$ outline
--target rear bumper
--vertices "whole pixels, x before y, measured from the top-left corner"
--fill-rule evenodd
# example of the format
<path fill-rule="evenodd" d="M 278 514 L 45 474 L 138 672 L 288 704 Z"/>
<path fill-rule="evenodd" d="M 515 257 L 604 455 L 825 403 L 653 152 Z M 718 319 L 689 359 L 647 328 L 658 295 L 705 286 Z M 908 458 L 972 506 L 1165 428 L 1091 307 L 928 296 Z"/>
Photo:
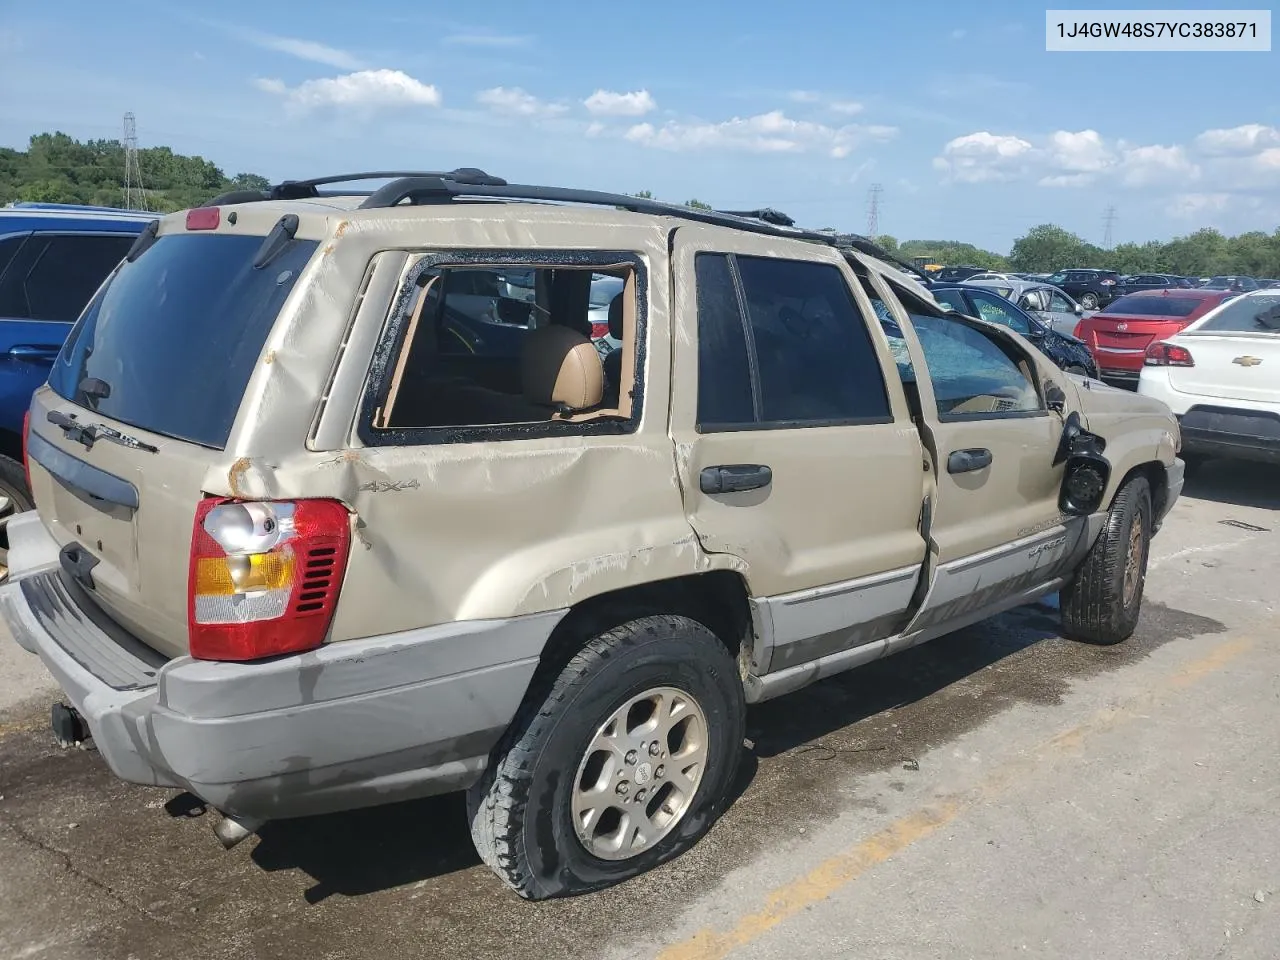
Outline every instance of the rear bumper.
<path fill-rule="evenodd" d="M 225 812 L 249 818 L 268 819 L 319 813 L 445 792 L 470 785 L 485 767 L 489 752 L 512 719 L 526 691 L 544 645 L 563 610 L 506 620 L 457 622 L 393 635 L 330 644 L 311 652 L 250 664 L 197 661 L 186 656 L 158 664 L 92 612 L 92 601 L 77 596 L 50 560 L 43 526 L 33 511 L 10 521 L 12 579 L 0 589 L 0 610 L 21 647 L 38 654 L 89 726 L 101 755 L 116 775 L 133 783 L 184 788 Z"/>
<path fill-rule="evenodd" d="M 1183 453 L 1209 457 L 1219 457 L 1275 464 L 1280 464 L 1280 413 L 1201 405 L 1191 407 L 1179 417 Z"/>

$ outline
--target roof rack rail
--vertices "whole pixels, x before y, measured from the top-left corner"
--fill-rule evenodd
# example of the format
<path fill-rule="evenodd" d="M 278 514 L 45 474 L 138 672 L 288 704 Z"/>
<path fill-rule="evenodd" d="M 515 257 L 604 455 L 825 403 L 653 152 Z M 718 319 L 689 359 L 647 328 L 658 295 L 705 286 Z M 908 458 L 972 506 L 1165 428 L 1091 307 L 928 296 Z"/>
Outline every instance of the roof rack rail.
<path fill-rule="evenodd" d="M 795 220 L 786 214 L 773 208 L 762 208 L 754 210 L 742 211 L 721 210 L 715 211 L 728 215 L 759 220 L 777 226 L 791 227 L 795 225 Z"/>
<path fill-rule="evenodd" d="M 432 177 L 445 178 L 458 183 L 480 186 L 504 186 L 506 181 L 477 168 L 458 168 L 451 171 L 371 171 L 327 176 L 302 180 L 286 180 L 272 187 L 270 193 L 272 199 L 303 199 L 323 195 L 317 188 L 323 185 L 379 179 L 398 179 L 418 177 Z M 345 191 L 340 195 L 360 195 L 361 191 L 351 194 Z"/>
<path fill-rule="evenodd" d="M 905 271 L 919 278 L 925 286 L 931 285 L 933 281 L 931 277 L 917 266 L 906 261 L 889 252 L 865 236 L 854 234 L 828 234 L 838 246 L 848 247 L 899 267 Z"/>
<path fill-rule="evenodd" d="M 205 202 L 204 206 L 212 206 L 284 199 L 307 199 L 330 196 L 370 196 L 375 190 L 320 190 L 324 185 L 382 179 L 397 179 L 409 177 L 444 177 L 459 183 L 497 185 L 504 185 L 505 181 L 477 168 L 459 168 L 451 171 L 372 171 L 333 175 L 301 180 L 287 180 L 263 190 L 239 189 L 223 192 Z"/>
<path fill-rule="evenodd" d="M 412 175 L 393 181 L 371 194 L 361 205 L 361 209 L 392 207 L 407 200 L 417 204 L 446 203 L 473 198 L 591 205 L 619 208 L 632 212 L 674 217 L 691 221 L 753 232 L 830 244 L 834 242 L 831 235 L 799 229 L 783 223 L 712 210 L 708 211 L 632 196 L 599 191 L 532 185 L 478 182 L 478 178 L 461 179 L 450 173 Z M 794 223 L 783 214 L 780 218 Z"/>

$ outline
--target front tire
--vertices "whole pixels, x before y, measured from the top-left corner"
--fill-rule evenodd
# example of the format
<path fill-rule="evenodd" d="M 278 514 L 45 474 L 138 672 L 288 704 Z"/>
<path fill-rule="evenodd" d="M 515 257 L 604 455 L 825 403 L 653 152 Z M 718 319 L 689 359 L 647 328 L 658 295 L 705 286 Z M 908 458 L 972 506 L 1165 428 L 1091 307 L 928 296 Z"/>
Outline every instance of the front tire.
<path fill-rule="evenodd" d="M 638 618 L 591 639 L 541 692 L 533 692 L 490 758 L 485 775 L 467 792 L 472 838 L 482 859 L 522 898 L 538 900 L 584 893 L 621 883 L 679 855 L 697 843 L 721 813 L 740 760 L 745 729 L 745 702 L 736 661 L 710 629 L 687 617 L 663 615 Z"/>
<path fill-rule="evenodd" d="M 1061 591 L 1060 602 L 1064 635 L 1070 639 L 1101 645 L 1117 644 L 1129 638 L 1135 630 L 1140 614 L 1149 554 L 1152 523 L 1152 502 L 1149 483 L 1145 477 L 1134 477 L 1123 486 L 1115 498 L 1102 531 L 1067 586 Z"/>

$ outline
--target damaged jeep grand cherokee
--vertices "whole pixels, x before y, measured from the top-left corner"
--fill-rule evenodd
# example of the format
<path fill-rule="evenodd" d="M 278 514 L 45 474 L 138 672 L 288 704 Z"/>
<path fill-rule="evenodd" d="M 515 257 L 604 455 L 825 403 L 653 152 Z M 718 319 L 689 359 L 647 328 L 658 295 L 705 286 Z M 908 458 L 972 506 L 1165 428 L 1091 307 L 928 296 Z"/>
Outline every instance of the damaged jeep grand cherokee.
<path fill-rule="evenodd" d="M 1067 377 L 1013 331 L 947 312 L 872 247 L 797 229 L 777 217 L 686 209 L 620 195 L 516 184 L 470 169 L 391 176 L 372 192 L 334 186 L 369 175 L 286 182 L 262 193 L 238 193 L 153 223 L 83 313 L 31 405 L 24 447 L 36 508 L 9 523 L 11 581 L 0 590 L 0 607 L 19 643 L 42 658 L 67 695 L 54 714 L 62 739 L 92 740 L 115 775 L 133 783 L 188 790 L 222 812 L 216 831 L 228 847 L 268 821 L 464 789 L 478 853 L 523 898 L 585 893 L 634 876 L 689 849 L 723 811 L 743 748 L 745 708 L 1058 591 L 1065 636 L 1100 644 L 1126 640 L 1139 618 L 1150 539 L 1182 489 L 1177 422 L 1159 402 Z M 603 317 L 591 289 L 616 289 Z"/>

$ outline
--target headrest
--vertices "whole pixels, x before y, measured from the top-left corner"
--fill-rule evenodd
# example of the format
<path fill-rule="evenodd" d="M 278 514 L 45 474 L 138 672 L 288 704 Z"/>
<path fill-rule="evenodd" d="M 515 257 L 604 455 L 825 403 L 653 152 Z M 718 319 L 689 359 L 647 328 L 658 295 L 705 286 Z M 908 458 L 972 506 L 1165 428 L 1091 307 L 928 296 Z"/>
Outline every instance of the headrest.
<path fill-rule="evenodd" d="M 623 314 L 624 304 L 624 293 L 618 293 L 610 302 L 608 314 L 608 327 L 610 335 L 619 341 L 623 340 L 623 330 L 624 318 Z"/>
<path fill-rule="evenodd" d="M 599 406 L 603 398 L 603 368 L 599 354 L 589 338 L 567 327 L 552 324 L 531 331 L 526 339 L 521 358 L 521 373 L 525 398 L 533 403 L 545 406 L 563 406 L 575 412 Z"/>

